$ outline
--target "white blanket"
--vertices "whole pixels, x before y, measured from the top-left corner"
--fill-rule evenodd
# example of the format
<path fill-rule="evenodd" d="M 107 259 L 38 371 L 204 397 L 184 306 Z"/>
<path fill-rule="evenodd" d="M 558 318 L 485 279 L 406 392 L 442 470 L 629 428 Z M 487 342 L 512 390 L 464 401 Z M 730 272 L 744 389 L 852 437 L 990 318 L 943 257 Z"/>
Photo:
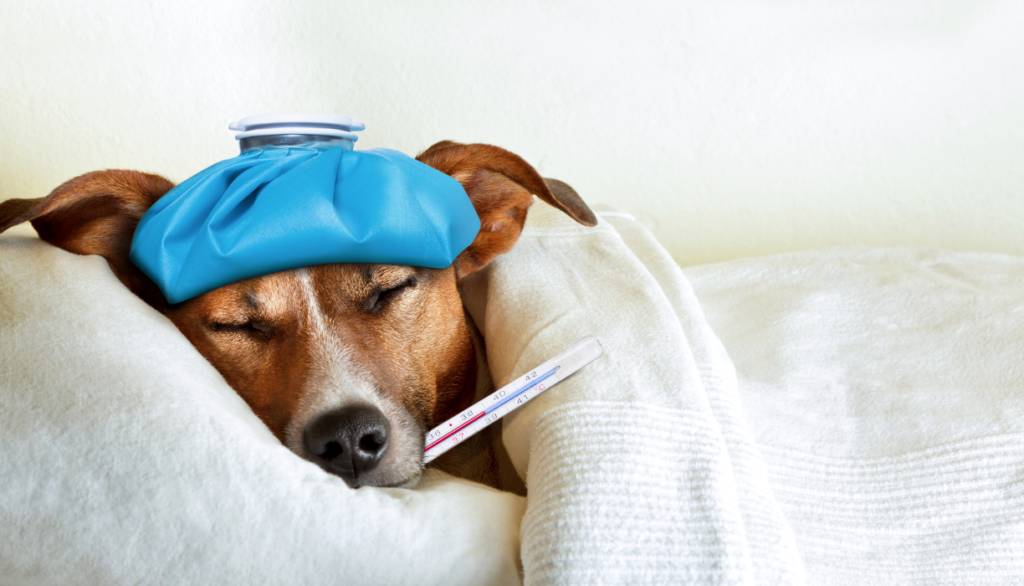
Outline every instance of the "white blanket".
<path fill-rule="evenodd" d="M 999 255 L 907 250 L 834 250 L 745 260 L 688 270 L 698 293 L 661 247 L 630 216 L 603 211 L 598 229 L 580 228 L 544 206 L 535 206 L 521 241 L 482 276 L 472 313 L 483 326 L 494 380 L 501 385 L 586 334 L 598 335 L 607 355 L 504 421 L 504 441 L 530 492 L 521 536 L 527 584 L 639 583 L 760 584 L 1021 584 L 1024 572 L 1024 259 Z"/>
<path fill-rule="evenodd" d="M 285 449 L 172 324 L 122 287 L 101 258 L 74 256 L 33 238 L 0 236 L 0 584 L 95 585 L 128 584 L 180 585 L 381 584 L 518 584 L 520 498 L 432 472 L 417 490 L 351 488 Z"/>
<path fill-rule="evenodd" d="M 795 532 L 810 583 L 882 585 L 1024 584 L 1024 257 L 914 249 L 837 249 L 737 261 L 686 270 L 710 321 L 728 349 L 739 374 L 739 389 L 749 428 L 767 462 L 773 490 Z"/>
<path fill-rule="evenodd" d="M 660 583 L 731 584 L 799 584 L 802 570 L 792 533 L 770 490 L 765 468 L 748 433 L 736 395 L 736 378 L 729 359 L 704 319 L 693 292 L 672 259 L 634 219 L 614 211 L 603 211 L 598 228 L 583 228 L 543 204 L 532 207 L 525 232 L 511 253 L 497 259 L 474 284 L 468 305 L 487 342 L 487 355 L 495 382 L 498 386 L 547 359 L 584 335 L 597 335 L 606 355 L 504 420 L 504 441 L 530 492 L 522 530 L 522 552 L 527 584 Z"/>
<path fill-rule="evenodd" d="M 434 474 L 418 489 L 352 489 L 284 449 L 172 326 L 123 289 L 98 258 L 74 257 L 32 239 L 0 238 L 0 583 L 367 583 L 516 583 L 519 550 L 527 584 L 656 583 L 731 584 L 1012 584 L 1024 581 L 1024 364 L 1024 260 L 1005 256 L 906 250 L 838 250 L 746 260 L 686 270 L 695 288 L 650 235 L 626 214 L 602 210 L 600 226 L 588 230 L 537 202 L 518 246 L 479 274 L 467 289 L 467 306 L 484 333 L 494 382 L 502 385 L 585 335 L 597 335 L 606 355 L 504 420 L 504 441 L 530 492 L 523 515 L 523 500 Z"/>

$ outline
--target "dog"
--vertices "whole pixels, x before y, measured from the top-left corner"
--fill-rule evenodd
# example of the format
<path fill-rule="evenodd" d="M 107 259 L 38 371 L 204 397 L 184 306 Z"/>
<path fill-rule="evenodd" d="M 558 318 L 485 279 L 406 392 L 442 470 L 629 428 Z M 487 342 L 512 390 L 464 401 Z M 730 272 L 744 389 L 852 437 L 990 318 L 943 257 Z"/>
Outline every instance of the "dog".
<path fill-rule="evenodd" d="M 459 284 L 515 245 L 535 195 L 585 226 L 596 226 L 596 216 L 571 187 L 556 180 L 546 180 L 519 156 L 496 146 L 442 141 L 428 148 L 416 159 L 458 180 L 469 196 L 482 224 L 474 242 L 446 269 L 351 263 L 311 266 L 239 281 L 177 304 L 168 304 L 155 284 L 128 260 L 134 230 L 147 209 L 175 185 L 162 177 L 135 171 L 111 170 L 88 173 L 64 183 L 43 199 L 11 199 L 0 204 L 0 232 L 28 220 L 43 240 L 75 254 L 103 256 L 118 279 L 137 296 L 170 319 L 286 447 L 352 486 L 414 486 L 423 471 L 424 433 L 489 393 L 481 340 L 462 304 Z M 513 471 L 494 428 L 437 459 L 431 466 L 498 488 L 524 494 L 526 489 Z"/>

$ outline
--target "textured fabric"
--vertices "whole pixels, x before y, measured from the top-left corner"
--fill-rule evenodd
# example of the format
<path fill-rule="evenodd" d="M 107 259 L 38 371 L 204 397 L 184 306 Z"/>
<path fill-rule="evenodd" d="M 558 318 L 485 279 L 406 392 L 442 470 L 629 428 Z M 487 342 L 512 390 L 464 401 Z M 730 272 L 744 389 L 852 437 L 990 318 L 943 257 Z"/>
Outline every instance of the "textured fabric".
<path fill-rule="evenodd" d="M 141 219 L 132 243 L 131 260 L 158 285 L 169 303 L 176 303 L 238 280 L 305 266 L 342 262 L 381 263 L 446 268 L 474 239 L 480 227 L 478 216 L 462 186 L 454 179 L 399 152 L 386 149 L 351 151 L 342 149 L 276 148 L 250 151 L 214 165 L 183 182 L 160 199 Z"/>
<path fill-rule="evenodd" d="M 597 228 L 583 228 L 546 205 L 535 204 L 516 248 L 496 260 L 468 285 L 469 312 L 483 328 L 494 383 L 502 385 L 586 335 L 597 335 L 606 351 L 603 357 L 504 419 L 503 437 L 515 467 L 526 480 L 530 494 L 522 528 L 523 565 L 527 584 L 800 584 L 803 571 L 793 536 L 770 487 L 764 464 L 746 428 L 736 393 L 736 377 L 727 355 L 706 322 L 688 283 L 666 252 L 628 215 L 600 210 Z"/>
<path fill-rule="evenodd" d="M 766 460 L 773 489 L 794 530 L 810 583 L 855 585 L 1024 584 L 1024 257 L 918 249 L 856 249 L 827 250 L 736 261 L 686 270 L 712 326 L 724 342 L 739 374 L 739 390 L 753 434 Z"/>
<path fill-rule="evenodd" d="M 417 489 L 348 488 L 345 483 L 287 450 L 172 324 L 125 289 L 101 258 L 72 255 L 38 240 L 0 235 L 0 584 L 67 585 L 242 585 L 519 584 L 518 531 L 525 500 L 431 471 Z"/>
<path fill-rule="evenodd" d="M 896 249 L 841 249 L 744 260 L 680 271 L 660 246 L 629 215 L 601 210 L 597 229 L 581 228 L 545 206 L 534 205 L 521 242 L 508 254 L 499 258 L 472 284 L 487 300 L 469 305 L 474 318 L 482 323 L 494 382 L 503 384 L 586 334 L 599 336 L 606 355 L 505 419 L 503 436 L 517 470 L 525 476 L 530 496 L 522 527 L 522 552 L 527 584 L 791 584 L 887 586 L 1024 583 L 1024 277 L 1024 259 L 999 255 Z"/>

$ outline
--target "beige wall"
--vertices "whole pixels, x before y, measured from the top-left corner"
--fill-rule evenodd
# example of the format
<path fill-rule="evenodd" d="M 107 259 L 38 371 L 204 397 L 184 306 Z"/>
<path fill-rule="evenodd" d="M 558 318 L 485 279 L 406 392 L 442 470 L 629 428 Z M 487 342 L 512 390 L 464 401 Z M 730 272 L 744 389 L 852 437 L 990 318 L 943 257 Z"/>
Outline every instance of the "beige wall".
<path fill-rule="evenodd" d="M 351 115 L 368 123 L 359 147 L 387 146 L 414 154 L 438 139 L 497 143 L 524 156 L 545 174 L 567 180 L 589 201 L 610 203 L 636 213 L 684 264 L 838 244 L 919 245 L 1024 253 L 1024 2 L 757 1 L 563 2 L 337 2 L 236 0 L 98 3 L 49 0 L 0 1 L 0 197 L 39 197 L 77 173 L 118 166 L 159 172 L 176 181 L 237 152 L 226 123 L 243 115 L 284 111 L 325 111 Z"/>

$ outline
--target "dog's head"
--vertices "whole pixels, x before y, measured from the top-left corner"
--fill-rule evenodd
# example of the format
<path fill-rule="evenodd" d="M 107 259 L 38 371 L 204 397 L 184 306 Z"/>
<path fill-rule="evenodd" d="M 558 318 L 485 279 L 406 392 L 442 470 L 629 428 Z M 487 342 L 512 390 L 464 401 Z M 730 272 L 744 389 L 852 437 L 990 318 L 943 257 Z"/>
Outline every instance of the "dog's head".
<path fill-rule="evenodd" d="M 157 287 L 128 260 L 133 232 L 144 213 L 174 185 L 161 177 L 132 171 L 93 172 L 67 182 L 45 198 L 0 203 L 0 231 L 29 220 L 43 240 L 74 253 L 102 255 L 121 282 L 150 305 L 165 314 L 223 376 L 288 448 L 343 478 L 351 486 L 396 486 L 416 480 L 421 470 L 425 430 L 455 413 L 475 383 L 475 354 L 458 289 L 461 280 L 512 248 L 519 236 L 534 194 L 585 225 L 594 225 L 597 219 L 575 192 L 562 183 L 544 179 L 519 157 L 498 147 L 439 142 L 417 158 L 461 182 L 481 219 L 481 230 L 471 245 L 446 269 L 366 264 L 331 264 L 302 268 L 236 282 L 175 305 L 168 305 Z"/>

